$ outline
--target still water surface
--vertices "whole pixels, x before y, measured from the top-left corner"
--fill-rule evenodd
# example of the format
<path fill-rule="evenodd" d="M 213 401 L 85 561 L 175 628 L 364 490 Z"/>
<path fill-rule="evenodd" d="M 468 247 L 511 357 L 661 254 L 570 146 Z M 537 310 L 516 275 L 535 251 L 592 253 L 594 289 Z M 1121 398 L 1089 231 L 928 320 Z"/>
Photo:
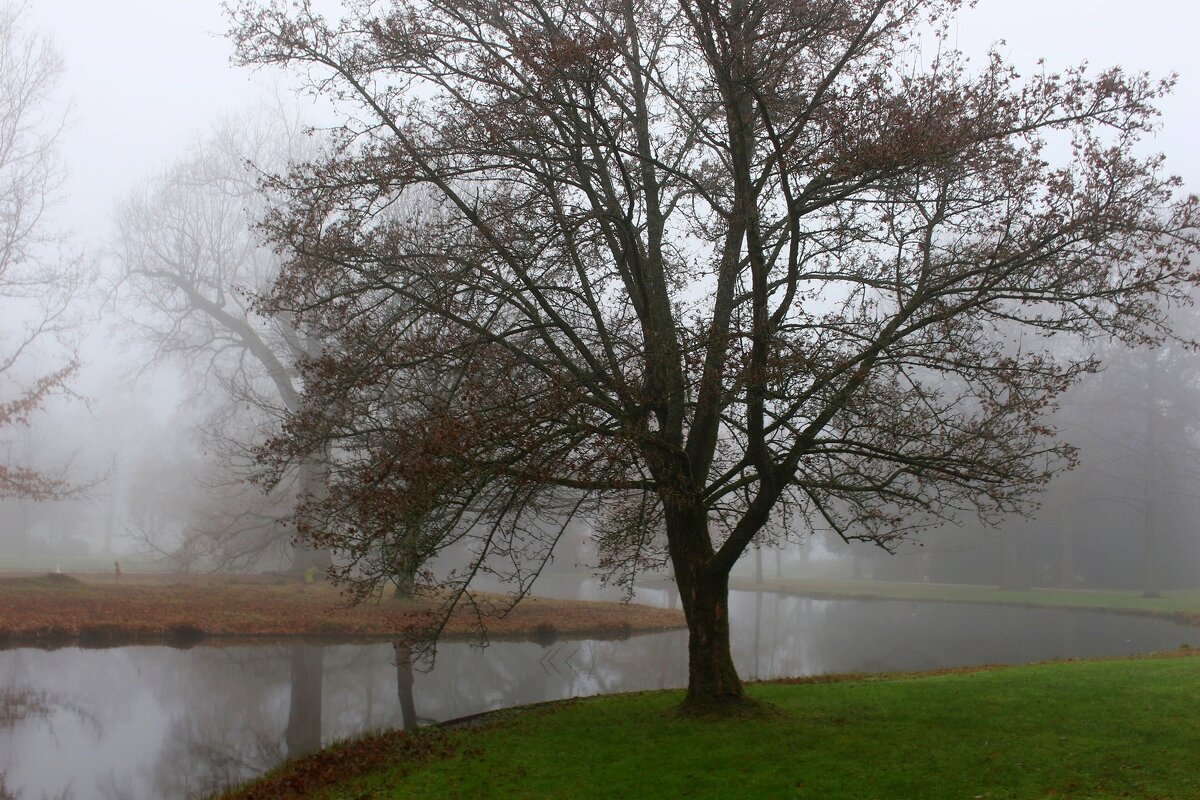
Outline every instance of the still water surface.
<path fill-rule="evenodd" d="M 19 649 L 0 652 L 0 695 L 24 698 L 34 713 L 0 730 L 0 798 L 96 798 L 100 800 L 198 797 L 262 772 L 286 758 L 361 732 L 447 720 L 495 708 L 574 696 L 682 686 L 686 680 L 686 634 L 682 631 L 636 636 L 620 641 L 495 642 L 483 649 L 462 643 L 443 643 L 432 672 L 406 667 L 391 644 L 202 647 L 186 650 L 158 647 L 41 650 Z M 1158 619 L 1102 613 L 992 606 L 795 598 L 753 592 L 733 592 L 731 598 L 735 662 L 746 679 L 853 671 L 889 671 L 1128 654 L 1200 645 L 1200 630 Z M 669 606 L 667 592 L 640 591 L 640 602 Z"/>

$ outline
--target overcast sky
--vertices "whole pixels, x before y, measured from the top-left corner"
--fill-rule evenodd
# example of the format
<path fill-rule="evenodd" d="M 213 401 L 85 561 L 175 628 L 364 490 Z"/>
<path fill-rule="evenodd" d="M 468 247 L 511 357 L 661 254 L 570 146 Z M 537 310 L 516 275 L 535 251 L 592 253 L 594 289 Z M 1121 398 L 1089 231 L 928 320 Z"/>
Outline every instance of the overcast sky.
<path fill-rule="evenodd" d="M 64 209 L 67 223 L 87 238 L 106 237 L 113 202 L 144 176 L 172 161 L 221 114 L 245 109 L 266 91 L 267 78 L 229 66 L 230 45 L 221 37 L 227 25 L 215 0 L 35 0 L 27 6 L 29 21 L 53 38 L 66 59 L 64 97 L 72 98 L 71 127 L 63 139 L 63 152 L 70 174 Z M 1184 177 L 1192 191 L 1200 191 L 1200 17 L 1200 1 L 1183 0 L 980 0 L 977 9 L 961 12 L 956 32 L 959 46 L 970 53 L 982 53 L 988 43 L 1005 38 L 1004 52 L 1017 67 L 1031 71 L 1040 56 L 1054 69 L 1087 59 L 1098 68 L 1114 64 L 1159 75 L 1177 71 L 1181 77 L 1175 96 L 1163 105 L 1164 128 L 1154 145 L 1169 156 L 1169 168 Z"/>

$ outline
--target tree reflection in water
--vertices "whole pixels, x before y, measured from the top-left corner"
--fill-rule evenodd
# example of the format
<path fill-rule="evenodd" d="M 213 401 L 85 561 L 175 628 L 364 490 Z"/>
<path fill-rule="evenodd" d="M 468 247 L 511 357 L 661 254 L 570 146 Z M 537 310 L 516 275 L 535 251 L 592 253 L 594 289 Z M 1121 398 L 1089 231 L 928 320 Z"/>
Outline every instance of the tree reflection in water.
<path fill-rule="evenodd" d="M 289 713 L 286 732 L 287 757 L 294 758 L 319 750 L 322 744 L 321 733 L 323 667 L 325 647 L 312 645 L 292 646 L 289 658 L 291 682 Z"/>
<path fill-rule="evenodd" d="M 397 694 L 403 718 L 402 728 L 406 731 L 413 731 L 418 727 L 414 691 L 415 678 L 413 670 L 413 649 L 409 643 L 402 641 L 398 641 L 393 644 L 395 658 L 397 685 Z"/>
<path fill-rule="evenodd" d="M 64 712 L 82 723 L 92 727 L 97 737 L 102 733 L 99 718 L 80 705 L 61 695 L 42 690 L 15 687 L 11 685 L 0 690 L 0 731 L 10 731 L 22 723 L 34 720 L 40 721 L 51 728 L 53 735 L 53 716 Z M 9 788 L 7 773 L 0 769 L 0 800 L 22 800 L 24 792 Z M 41 800 L 70 800 L 71 794 L 69 786 L 53 797 L 43 792 Z"/>

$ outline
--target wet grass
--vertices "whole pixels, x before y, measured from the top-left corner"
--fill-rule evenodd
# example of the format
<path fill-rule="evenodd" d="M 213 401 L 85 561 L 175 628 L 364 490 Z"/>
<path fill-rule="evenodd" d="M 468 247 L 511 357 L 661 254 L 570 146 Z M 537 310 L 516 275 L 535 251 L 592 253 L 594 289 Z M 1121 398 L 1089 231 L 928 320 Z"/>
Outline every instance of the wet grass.
<path fill-rule="evenodd" d="M 751 579 L 740 578 L 731 580 L 731 589 L 771 591 L 802 596 L 826 598 L 898 599 L 902 600 L 1058 607 L 1126 612 L 1170 617 L 1200 625 L 1200 589 L 1164 592 L 1160 598 L 1146 598 L 1136 591 L 1035 588 L 1024 590 L 1003 590 L 992 586 L 874 581 L 830 581 L 784 578 L 767 578 L 760 584 Z"/>
<path fill-rule="evenodd" d="M 1052 664 L 917 676 L 759 684 L 748 687 L 752 698 L 776 706 L 780 713 L 745 719 L 695 721 L 674 714 L 682 693 L 660 692 L 610 696 L 503 713 L 472 729 L 423 732 L 402 752 L 385 736 L 339 747 L 336 773 L 305 768 L 320 761 L 300 761 L 228 798 L 307 797 L 328 798 L 823 798 L 1195 798 L 1200 797 L 1200 775 L 1194 765 L 1200 746 L 1200 657 L 1173 657 Z M 397 754 L 375 760 L 365 755 L 384 747 Z"/>
<path fill-rule="evenodd" d="M 396 638 L 430 624 L 438 605 L 436 600 L 397 600 L 387 596 L 352 606 L 338 588 L 321 581 L 310 583 L 281 576 L 191 576 L 167 574 L 69 575 L 55 574 L 0 576 L 0 645 L 62 645 L 104 646 L 147 641 L 189 645 L 210 637 L 235 638 L 348 638 L 371 637 Z M 615 635 L 682 627 L 682 612 L 616 603 L 571 601 L 528 598 L 510 613 L 486 619 L 489 636 L 533 636 L 543 640 L 564 636 Z M 445 631 L 450 635 L 473 635 L 476 620 L 469 612 L 452 617 Z M 494 597 L 496 611 L 502 608 L 502 598 Z M 486 607 L 490 597 L 480 594 L 481 604 Z"/>

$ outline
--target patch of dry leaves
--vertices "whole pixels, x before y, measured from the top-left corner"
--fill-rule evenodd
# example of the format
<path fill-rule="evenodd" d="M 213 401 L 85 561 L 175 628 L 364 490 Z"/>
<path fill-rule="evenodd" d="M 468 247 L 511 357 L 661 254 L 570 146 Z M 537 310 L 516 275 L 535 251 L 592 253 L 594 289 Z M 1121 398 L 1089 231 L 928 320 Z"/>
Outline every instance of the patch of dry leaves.
<path fill-rule="evenodd" d="M 222 795 L 222 800 L 297 800 L 310 797 L 317 791 L 340 785 L 350 776 L 374 771 L 389 765 L 400 764 L 412 767 L 433 759 L 451 755 L 454 749 L 448 737 L 435 727 L 415 734 L 402 731 L 391 731 L 340 744 L 288 763 L 284 769 Z"/>

